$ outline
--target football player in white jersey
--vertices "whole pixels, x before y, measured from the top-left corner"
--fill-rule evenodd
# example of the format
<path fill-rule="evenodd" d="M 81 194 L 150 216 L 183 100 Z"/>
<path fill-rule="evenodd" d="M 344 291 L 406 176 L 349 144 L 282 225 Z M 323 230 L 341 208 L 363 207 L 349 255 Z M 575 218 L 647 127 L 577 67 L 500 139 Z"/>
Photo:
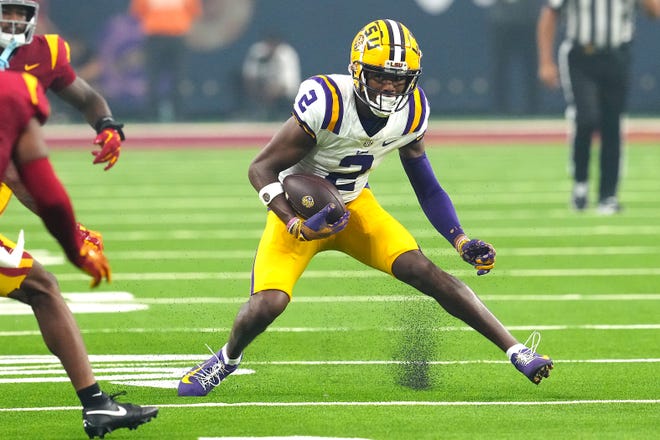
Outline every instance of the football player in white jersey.
<path fill-rule="evenodd" d="M 454 246 L 461 257 L 476 268 L 478 275 L 487 274 L 495 265 L 495 251 L 490 244 L 469 237 L 463 232 L 451 200 L 437 180 L 426 156 L 423 138 L 428 123 L 429 105 L 423 90 L 418 85 L 422 53 L 412 33 L 401 23 L 388 19 L 372 21 L 359 31 L 352 43 L 349 75 L 318 75 L 302 81 L 291 116 L 249 166 L 249 178 L 264 204 L 268 206 L 267 222 L 254 260 L 251 297 L 236 317 L 227 343 L 207 361 L 186 373 L 179 383 L 178 392 L 180 396 L 204 396 L 237 368 L 244 349 L 285 310 L 291 299 L 294 286 L 314 255 L 324 250 L 337 250 L 414 287 L 437 301 L 446 311 L 465 322 L 498 346 L 521 372 L 537 385 L 553 366 L 550 358 L 536 354 L 537 332 L 530 347 L 520 343 L 509 333 L 467 285 L 439 268 L 422 253 L 416 241 L 406 229 L 380 206 L 367 184 L 370 172 L 377 167 L 388 152 L 397 151 L 421 206 L 432 225 Z M 283 195 L 282 179 L 290 173 L 314 173 L 327 179 L 340 190 L 348 212 L 333 225 L 324 221 L 330 207 L 306 220 L 298 217 Z"/>

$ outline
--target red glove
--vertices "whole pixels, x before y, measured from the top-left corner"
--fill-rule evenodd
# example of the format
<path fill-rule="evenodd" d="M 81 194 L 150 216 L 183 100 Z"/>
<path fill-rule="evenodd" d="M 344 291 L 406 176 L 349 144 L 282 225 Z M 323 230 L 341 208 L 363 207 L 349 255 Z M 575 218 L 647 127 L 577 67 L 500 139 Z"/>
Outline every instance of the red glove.
<path fill-rule="evenodd" d="M 108 171 L 117 161 L 119 157 L 121 149 L 121 142 L 122 138 L 117 130 L 113 128 L 105 128 L 95 138 L 94 143 L 101 147 L 101 151 L 91 151 L 95 158 L 92 163 L 94 164 L 106 162 L 109 164 L 103 169 Z"/>
<path fill-rule="evenodd" d="M 94 250 L 102 252 L 104 248 L 103 239 L 101 233 L 93 230 L 89 230 L 81 224 L 77 222 L 76 226 L 79 234 L 83 242 L 91 245 Z"/>
<path fill-rule="evenodd" d="M 88 274 L 93 278 L 90 284 L 91 288 L 98 286 L 104 277 L 109 282 L 111 282 L 111 268 L 103 252 L 94 248 L 94 245 L 86 241 L 83 244 L 80 250 L 80 254 L 75 265 Z"/>

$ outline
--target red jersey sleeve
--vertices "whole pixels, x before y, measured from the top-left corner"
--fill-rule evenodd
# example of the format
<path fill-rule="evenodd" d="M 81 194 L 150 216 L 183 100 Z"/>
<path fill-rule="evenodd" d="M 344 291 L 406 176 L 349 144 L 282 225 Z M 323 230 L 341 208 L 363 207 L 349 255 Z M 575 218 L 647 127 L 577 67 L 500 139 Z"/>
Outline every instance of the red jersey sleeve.
<path fill-rule="evenodd" d="M 76 78 L 76 74 L 71 64 L 71 58 L 70 47 L 68 43 L 58 35 L 52 34 L 44 36 L 48 44 L 50 51 L 53 76 L 53 80 L 49 88 L 56 92 L 70 85 Z"/>
<path fill-rule="evenodd" d="M 61 90 L 73 83 L 77 76 L 71 64 L 71 57 L 69 44 L 58 35 L 53 34 L 35 36 L 30 44 L 19 47 L 10 60 L 9 70 L 30 73 L 36 77 L 45 89 L 51 89 L 56 92 Z"/>

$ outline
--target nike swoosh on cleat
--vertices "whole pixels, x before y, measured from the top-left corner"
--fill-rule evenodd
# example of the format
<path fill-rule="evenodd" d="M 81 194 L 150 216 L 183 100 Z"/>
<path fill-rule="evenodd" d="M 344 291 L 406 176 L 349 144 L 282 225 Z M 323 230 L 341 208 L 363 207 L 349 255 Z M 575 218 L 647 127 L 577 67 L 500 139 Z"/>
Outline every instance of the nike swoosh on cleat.
<path fill-rule="evenodd" d="M 25 64 L 24 69 L 25 71 L 29 71 L 34 69 L 38 67 L 40 64 L 41 63 L 37 63 L 35 64 Z"/>
<path fill-rule="evenodd" d="M 96 410 L 88 411 L 87 410 L 86 415 L 99 415 L 120 416 L 124 416 L 127 414 L 127 410 L 123 407 L 119 405 L 117 410 Z"/>
<path fill-rule="evenodd" d="M 189 379 L 202 369 L 202 367 L 197 368 L 185 374 L 181 380 L 182 383 L 187 384 L 192 384 Z"/>

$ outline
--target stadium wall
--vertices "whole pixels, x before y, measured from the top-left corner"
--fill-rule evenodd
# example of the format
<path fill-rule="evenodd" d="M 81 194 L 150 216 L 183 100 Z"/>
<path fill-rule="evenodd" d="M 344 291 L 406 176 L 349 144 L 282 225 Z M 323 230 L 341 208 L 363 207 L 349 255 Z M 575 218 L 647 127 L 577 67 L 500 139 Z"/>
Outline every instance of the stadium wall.
<path fill-rule="evenodd" d="M 129 124 L 126 128 L 127 139 L 124 148 L 259 148 L 265 146 L 281 124 L 276 123 L 219 122 L 215 123 L 140 124 Z M 427 146 L 451 144 L 486 144 L 499 145 L 555 143 L 565 147 L 566 131 L 566 121 L 557 119 L 513 120 L 490 120 L 466 119 L 458 121 L 431 121 L 425 137 Z M 48 144 L 51 148 L 91 148 L 92 131 L 89 126 L 81 124 L 46 124 L 45 131 Z M 640 142 L 655 146 L 660 146 L 660 125 L 656 119 L 644 118 L 633 118 L 626 122 L 626 139 L 630 142 Z"/>
<path fill-rule="evenodd" d="M 401 0 L 380 2 L 374 10 L 374 2 L 303 0 L 204 0 L 205 16 L 189 39 L 189 50 L 186 63 L 188 79 L 181 87 L 186 95 L 185 112 L 187 120 L 234 120 L 249 117 L 249 108 L 245 108 L 240 83 L 240 67 L 249 46 L 268 32 L 275 31 L 294 46 L 300 54 L 303 78 L 320 73 L 345 73 L 348 62 L 350 42 L 359 28 L 374 18 L 395 18 L 405 23 L 413 30 L 424 52 L 424 72 L 421 83 L 429 98 L 436 116 L 493 114 L 490 93 L 489 75 L 492 61 L 489 51 L 488 0 Z M 100 0 L 59 0 L 50 4 L 49 13 L 64 36 L 76 42 L 73 48 L 74 62 L 86 62 L 78 49 L 87 47 L 89 54 L 99 53 L 99 48 L 112 41 L 107 30 L 108 19 L 127 13 L 129 0 L 104 1 Z M 638 21 L 637 40 L 633 47 L 634 60 L 629 110 L 634 115 L 660 114 L 660 60 L 657 43 L 660 39 L 660 24 L 642 17 Z M 129 96 L 105 91 L 116 113 L 129 118 L 141 109 L 142 96 Z M 560 116 L 564 108 L 561 92 L 542 90 L 540 114 Z M 116 60 L 105 59 L 109 64 Z"/>

